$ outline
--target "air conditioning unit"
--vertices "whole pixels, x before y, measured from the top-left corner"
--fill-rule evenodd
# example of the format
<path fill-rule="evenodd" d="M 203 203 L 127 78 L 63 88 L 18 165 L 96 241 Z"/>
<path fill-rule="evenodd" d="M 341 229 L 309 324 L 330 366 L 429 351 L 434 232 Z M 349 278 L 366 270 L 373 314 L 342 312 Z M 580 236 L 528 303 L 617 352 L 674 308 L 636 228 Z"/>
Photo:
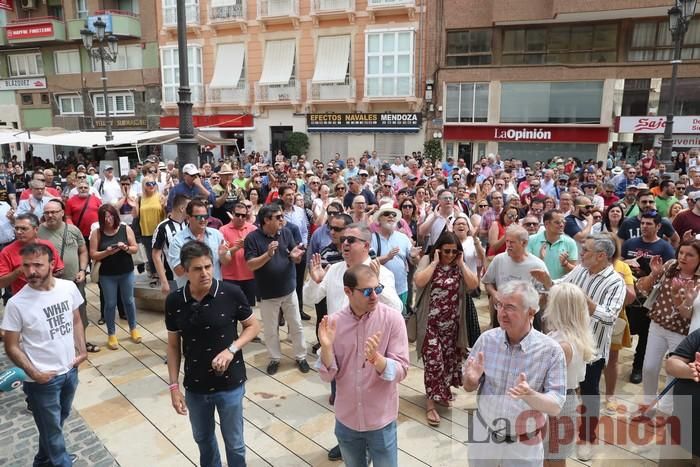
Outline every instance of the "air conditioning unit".
<path fill-rule="evenodd" d="M 25 10 L 29 10 L 37 8 L 36 7 L 37 0 L 20 0 L 20 7 Z"/>

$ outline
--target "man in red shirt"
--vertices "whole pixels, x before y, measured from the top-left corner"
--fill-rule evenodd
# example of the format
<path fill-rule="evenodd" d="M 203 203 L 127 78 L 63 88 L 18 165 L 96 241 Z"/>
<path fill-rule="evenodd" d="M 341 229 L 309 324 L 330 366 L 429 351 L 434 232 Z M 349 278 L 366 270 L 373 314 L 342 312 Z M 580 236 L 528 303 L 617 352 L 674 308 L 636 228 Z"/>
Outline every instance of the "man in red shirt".
<path fill-rule="evenodd" d="M 15 240 L 4 248 L 0 253 L 0 288 L 10 287 L 13 295 L 17 294 L 27 282 L 22 272 L 22 259 L 20 253 L 21 248 L 25 245 L 31 243 L 39 243 L 48 246 L 53 252 L 55 263 L 53 271 L 53 275 L 60 275 L 64 267 L 64 265 L 59 253 L 55 248 L 51 242 L 39 239 L 38 235 L 39 219 L 32 213 L 19 214 L 15 218 Z"/>
<path fill-rule="evenodd" d="M 604 207 L 607 209 L 613 204 L 617 203 L 620 199 L 615 193 L 615 185 L 611 183 L 606 183 L 603 185 L 603 189 L 600 195 L 603 199 L 604 203 Z"/>
<path fill-rule="evenodd" d="M 240 203 L 233 205 L 233 216 L 230 222 L 219 229 L 227 243 L 232 246 L 228 249 L 228 254 L 232 256 L 231 261 L 227 264 L 222 264 L 221 269 L 222 277 L 226 282 L 230 282 L 237 285 L 241 288 L 249 302 L 250 307 L 255 306 L 255 295 L 256 297 L 254 274 L 248 267 L 245 259 L 243 245 L 245 237 L 251 232 L 256 230 L 256 226 L 246 221 L 249 215 L 247 205 Z"/>
<path fill-rule="evenodd" d="M 32 180 L 38 180 L 44 182 L 45 186 L 45 193 L 53 197 L 61 198 L 61 193 L 57 189 L 53 187 L 48 184 L 44 172 L 38 170 L 33 173 Z M 20 200 L 30 199 L 29 198 L 33 192 L 29 189 L 25 189 L 20 196 Z"/>
<path fill-rule="evenodd" d="M 67 200 L 65 209 L 66 219 L 79 228 L 84 238 L 89 238 L 91 225 L 98 221 L 98 210 L 102 202 L 97 196 L 90 194 L 90 187 L 86 180 L 82 179 L 77 185 L 78 195 L 71 197 Z"/>

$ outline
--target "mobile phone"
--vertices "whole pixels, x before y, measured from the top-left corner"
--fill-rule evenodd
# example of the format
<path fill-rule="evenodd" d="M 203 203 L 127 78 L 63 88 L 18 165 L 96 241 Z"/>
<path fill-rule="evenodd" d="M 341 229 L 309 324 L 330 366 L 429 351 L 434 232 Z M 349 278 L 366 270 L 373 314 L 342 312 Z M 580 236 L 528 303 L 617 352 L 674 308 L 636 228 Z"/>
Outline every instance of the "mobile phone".
<path fill-rule="evenodd" d="M 113 249 L 119 248 L 117 244 L 112 244 L 107 247 L 108 250 Z"/>

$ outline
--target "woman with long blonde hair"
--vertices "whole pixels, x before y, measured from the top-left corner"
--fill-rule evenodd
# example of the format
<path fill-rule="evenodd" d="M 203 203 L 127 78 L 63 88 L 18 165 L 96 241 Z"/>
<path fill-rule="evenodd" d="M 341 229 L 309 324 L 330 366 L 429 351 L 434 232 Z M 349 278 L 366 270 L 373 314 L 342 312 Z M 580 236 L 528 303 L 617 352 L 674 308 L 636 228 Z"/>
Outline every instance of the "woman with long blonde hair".
<path fill-rule="evenodd" d="M 545 447 L 545 466 L 565 466 L 567 457 L 573 454 L 573 450 L 577 439 L 576 431 L 578 415 L 576 409 L 578 402 L 576 390 L 585 377 L 586 363 L 592 359 L 594 346 L 592 334 L 589 327 L 590 321 L 586 294 L 577 286 L 570 283 L 560 283 L 550 289 L 547 304 L 542 317 L 549 336 L 558 342 L 564 352 L 567 370 L 566 385 L 566 401 L 559 415 L 563 419 L 560 424 L 554 420 L 550 420 L 550 424 L 562 432 L 558 433 L 556 439 L 563 440 L 560 444 Z"/>

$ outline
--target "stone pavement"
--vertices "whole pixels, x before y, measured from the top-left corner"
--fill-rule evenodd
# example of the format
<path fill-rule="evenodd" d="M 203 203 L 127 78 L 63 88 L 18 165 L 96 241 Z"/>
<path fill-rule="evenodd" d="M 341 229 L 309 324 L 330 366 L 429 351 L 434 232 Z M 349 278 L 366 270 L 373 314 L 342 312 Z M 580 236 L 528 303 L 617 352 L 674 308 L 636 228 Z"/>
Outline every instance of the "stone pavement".
<path fill-rule="evenodd" d="M 32 416 L 26 407 L 25 397 L 22 388 L 6 393 L 0 393 L 0 466 L 7 467 L 25 467 L 31 465 L 38 448 L 38 433 Z M 69 452 L 78 454 L 74 467 L 110 467 L 119 465 L 94 432 L 74 409 L 64 427 L 64 431 Z M 3 348 L 0 348 L 0 372 L 12 366 Z"/>

